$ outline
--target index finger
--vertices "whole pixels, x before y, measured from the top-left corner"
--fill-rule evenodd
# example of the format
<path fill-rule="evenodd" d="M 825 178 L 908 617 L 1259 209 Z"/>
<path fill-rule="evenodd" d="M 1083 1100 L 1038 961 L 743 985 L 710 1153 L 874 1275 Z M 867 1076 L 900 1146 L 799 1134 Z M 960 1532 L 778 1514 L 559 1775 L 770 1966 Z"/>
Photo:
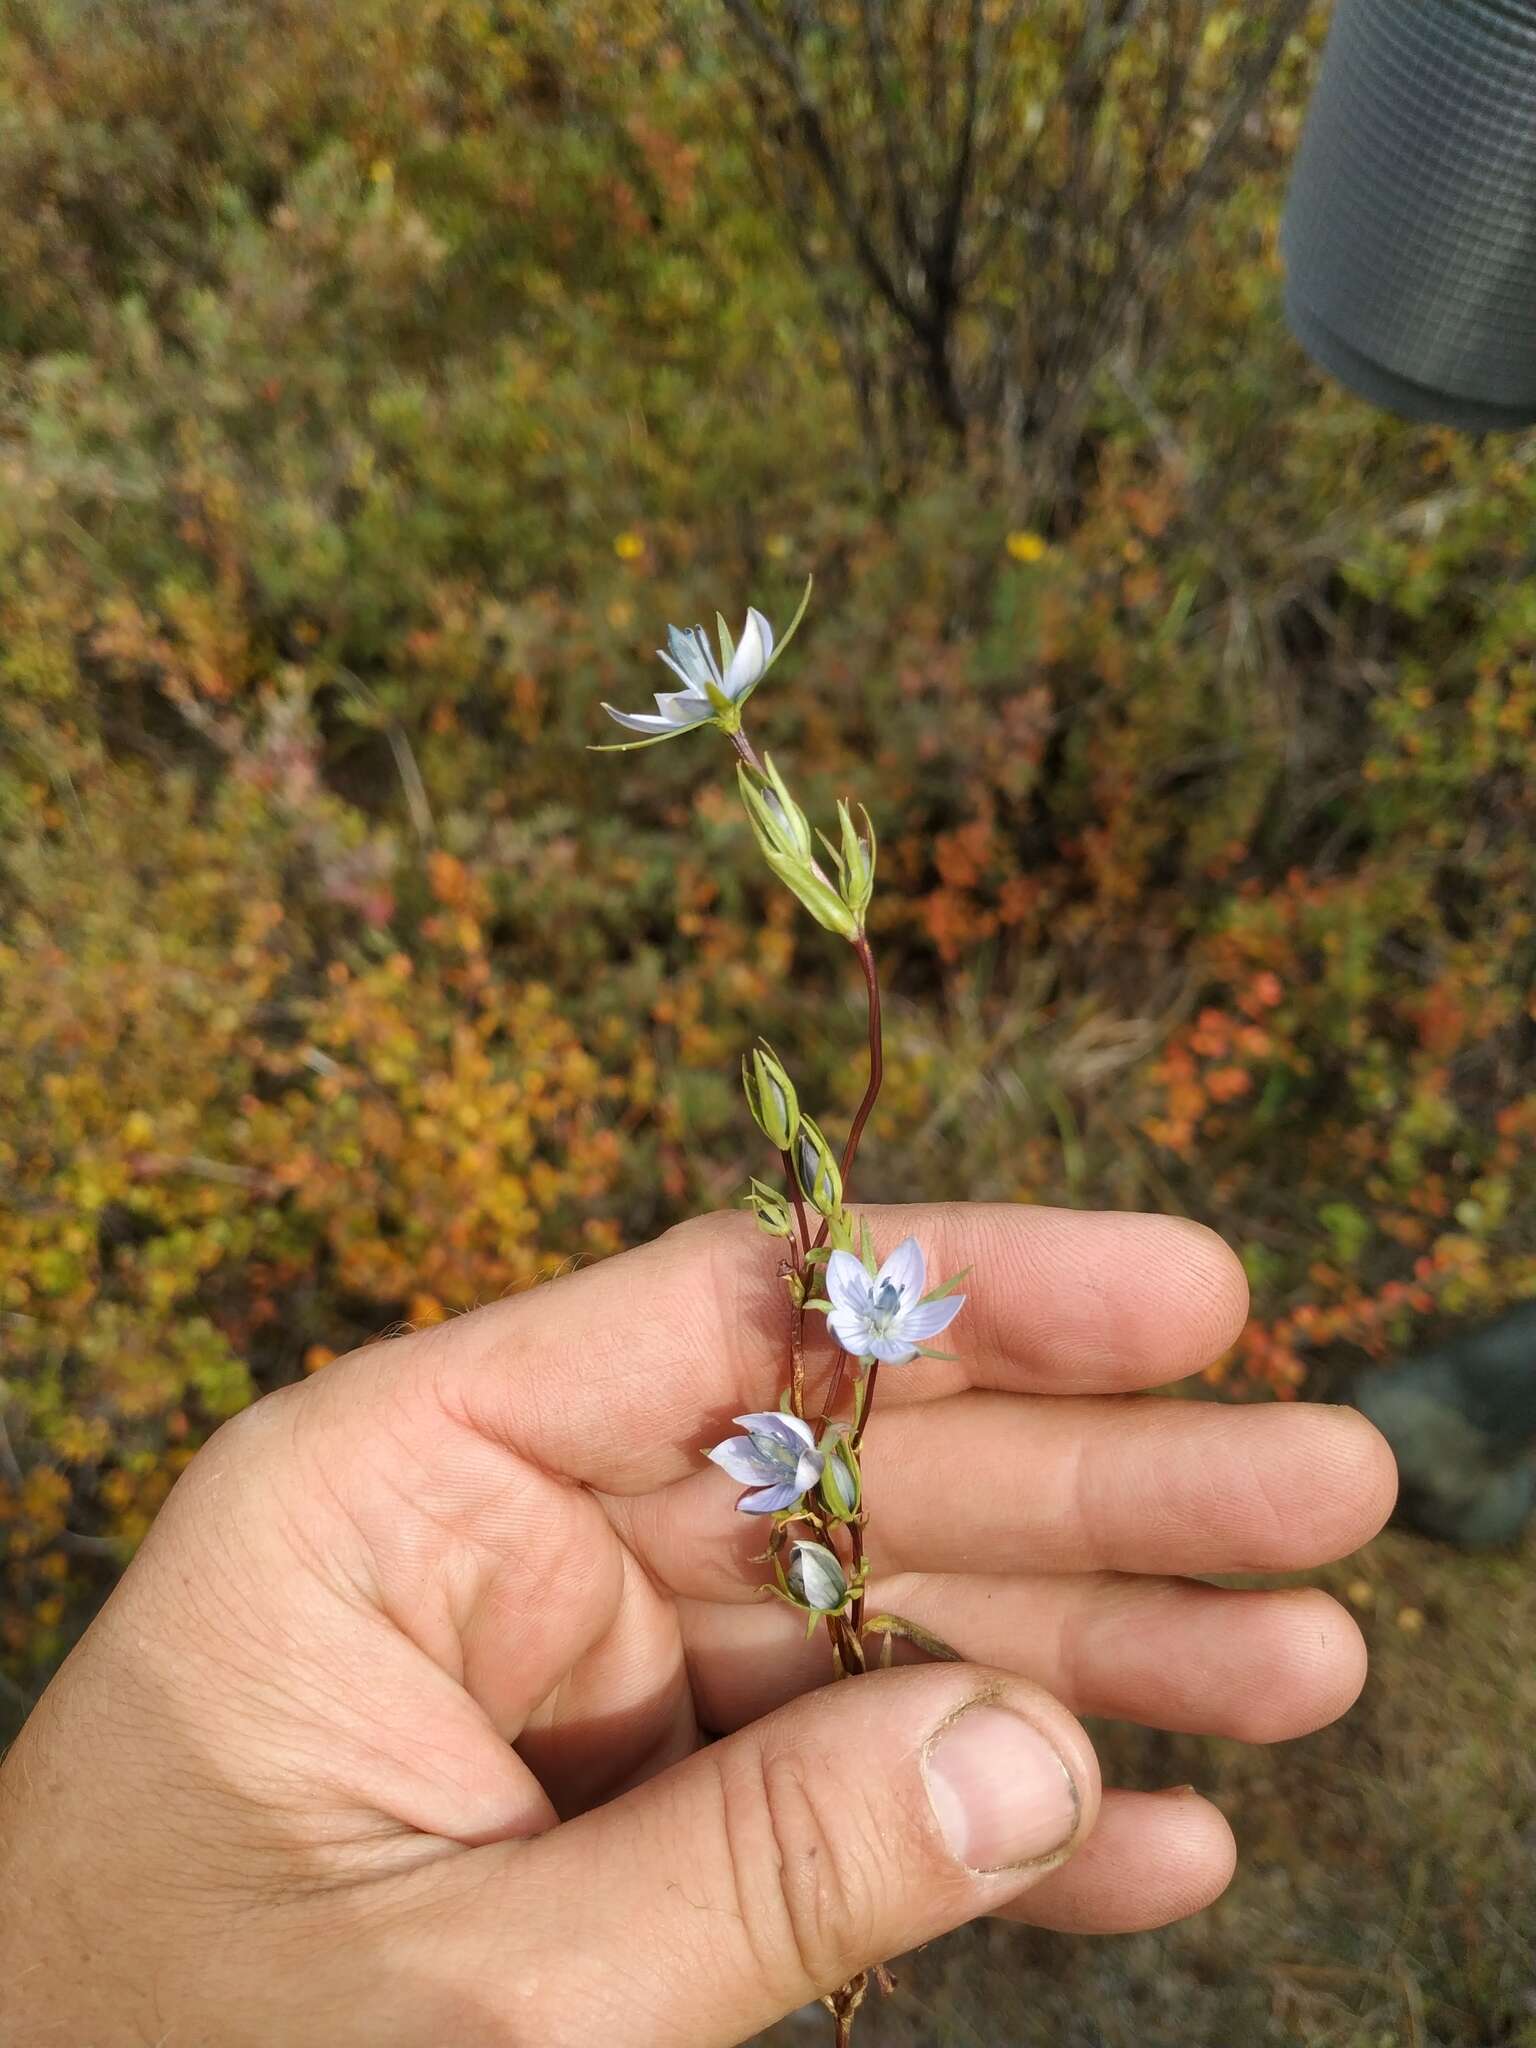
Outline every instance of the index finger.
<path fill-rule="evenodd" d="M 715 1215 L 681 1225 L 644 1247 L 406 1340 L 418 1349 L 446 1408 L 530 1462 L 614 1494 L 648 1491 L 697 1471 L 700 1450 L 726 1431 L 731 1415 L 774 1407 L 788 1376 L 789 1302 L 780 1270 L 784 1249 L 744 1215 Z M 915 1235 L 935 1283 L 966 1266 L 966 1307 L 943 1339 L 955 1361 L 919 1359 L 881 1375 L 881 1403 L 934 1399 L 966 1388 L 1077 1394 L 1132 1391 L 1182 1378 L 1206 1366 L 1235 1340 L 1247 1312 L 1247 1288 L 1241 1265 L 1219 1237 L 1184 1218 L 1001 1205 L 950 1204 L 862 1209 L 882 1250 Z M 835 1353 L 819 1313 L 806 1316 L 808 1385 L 820 1396 Z"/>

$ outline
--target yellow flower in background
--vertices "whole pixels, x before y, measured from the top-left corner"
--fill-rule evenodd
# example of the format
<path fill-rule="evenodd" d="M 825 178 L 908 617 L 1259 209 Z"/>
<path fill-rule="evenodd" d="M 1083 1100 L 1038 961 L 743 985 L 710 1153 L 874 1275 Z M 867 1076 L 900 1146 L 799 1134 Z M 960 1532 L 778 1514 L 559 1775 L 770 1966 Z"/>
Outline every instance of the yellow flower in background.
<path fill-rule="evenodd" d="M 621 561 L 630 562 L 637 560 L 644 553 L 644 543 L 640 535 L 632 531 L 626 531 L 616 536 L 613 544 L 615 553 Z"/>
<path fill-rule="evenodd" d="M 1007 535 L 1005 544 L 1008 554 L 1015 560 L 1026 563 L 1038 562 L 1046 553 L 1048 544 L 1040 534 L 1031 530 L 1014 530 Z"/>

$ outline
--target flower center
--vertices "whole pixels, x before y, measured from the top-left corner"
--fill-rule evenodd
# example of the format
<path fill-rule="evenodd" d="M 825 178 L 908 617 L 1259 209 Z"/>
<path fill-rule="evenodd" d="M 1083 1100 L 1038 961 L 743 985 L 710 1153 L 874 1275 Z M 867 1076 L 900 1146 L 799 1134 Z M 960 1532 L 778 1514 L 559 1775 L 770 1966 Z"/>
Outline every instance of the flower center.
<path fill-rule="evenodd" d="M 899 1290 L 891 1281 L 887 1280 L 880 1283 L 873 1293 L 868 1321 L 871 1329 L 877 1335 L 888 1335 L 891 1325 L 900 1315 L 902 1307 L 902 1298 Z"/>

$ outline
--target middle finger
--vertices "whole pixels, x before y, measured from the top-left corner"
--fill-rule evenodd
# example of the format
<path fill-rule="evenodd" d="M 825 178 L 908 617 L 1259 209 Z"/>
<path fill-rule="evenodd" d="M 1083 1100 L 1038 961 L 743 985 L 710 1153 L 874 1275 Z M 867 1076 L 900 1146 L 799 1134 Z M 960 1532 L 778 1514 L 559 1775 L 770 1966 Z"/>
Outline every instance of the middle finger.
<path fill-rule="evenodd" d="M 1354 1410 L 1306 1405 L 1240 1407 L 1169 1399 L 1064 1399 L 969 1393 L 890 1411 L 872 1421 L 863 1456 L 871 1558 L 878 1570 L 975 1573 L 1106 1571 L 1183 1575 L 1302 1570 L 1346 1554 L 1374 1535 L 1391 1509 L 1396 1471 L 1383 1438 Z M 716 1601 L 754 1599 L 766 1579 L 767 1518 L 734 1512 L 731 1486 L 718 1471 L 706 1470 L 657 1493 L 605 1503 L 621 1534 L 655 1578 L 679 1596 Z"/>

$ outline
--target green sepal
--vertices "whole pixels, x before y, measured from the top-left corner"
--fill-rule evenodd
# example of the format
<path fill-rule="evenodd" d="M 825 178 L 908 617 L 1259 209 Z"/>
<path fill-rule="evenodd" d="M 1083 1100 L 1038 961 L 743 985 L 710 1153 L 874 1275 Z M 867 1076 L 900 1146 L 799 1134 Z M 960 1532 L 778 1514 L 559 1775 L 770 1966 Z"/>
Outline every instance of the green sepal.
<path fill-rule="evenodd" d="M 764 1041 L 742 1060 L 743 1085 L 750 1111 L 759 1128 L 776 1150 L 787 1151 L 793 1146 L 800 1118 L 797 1093 L 787 1072 L 770 1047 Z"/>
<path fill-rule="evenodd" d="M 653 735 L 624 743 L 589 743 L 586 750 L 603 752 L 614 751 L 635 751 L 665 743 L 718 722 L 710 720 L 679 726 L 675 731 Z"/>
<path fill-rule="evenodd" d="M 825 1466 L 817 1489 L 825 1512 L 844 1525 L 858 1519 L 862 1506 L 862 1480 L 858 1458 L 846 1430 L 840 1427 L 827 1443 Z M 841 1475 L 842 1485 L 829 1480 L 835 1465 Z"/>
<path fill-rule="evenodd" d="M 814 577 L 809 573 L 799 604 L 784 634 L 776 642 L 772 653 L 764 668 L 763 675 L 767 674 L 790 644 L 807 610 L 813 587 Z"/>
<path fill-rule="evenodd" d="M 878 1271 L 878 1262 L 872 1233 L 867 1217 L 860 1217 L 860 1250 L 859 1254 L 862 1263 L 871 1277 L 875 1276 Z"/>
<path fill-rule="evenodd" d="M 942 1299 L 951 1294 L 967 1277 L 974 1268 L 968 1265 L 940 1286 L 933 1289 L 921 1297 L 922 1302 L 927 1303 Z"/>
<path fill-rule="evenodd" d="M 787 1238 L 793 1234 L 794 1226 L 788 1198 L 777 1189 L 770 1187 L 754 1177 L 750 1183 L 751 1191 L 743 1202 L 753 1211 L 760 1227 L 769 1235 Z"/>
<path fill-rule="evenodd" d="M 847 804 L 839 800 L 838 811 L 841 845 L 839 865 L 843 896 L 852 914 L 862 929 L 873 893 L 876 853 L 875 833 L 867 811 L 860 805 L 866 836 L 862 839 L 856 830 Z"/>
<path fill-rule="evenodd" d="M 774 873 L 823 927 L 852 943 L 859 935 L 859 927 L 851 912 L 833 887 L 808 865 L 764 847 L 765 858 Z"/>
<path fill-rule="evenodd" d="M 828 1244 L 823 1253 L 829 1256 L 831 1250 L 850 1251 L 854 1250 L 852 1219 L 846 1210 L 839 1209 L 836 1215 L 828 1218 Z"/>
<path fill-rule="evenodd" d="M 804 812 L 793 797 L 771 756 L 765 754 L 763 761 L 765 777 L 783 810 L 784 818 L 793 837 L 793 850 L 808 861 L 812 853 L 810 826 Z"/>
<path fill-rule="evenodd" d="M 761 849 L 771 859 L 775 854 L 809 864 L 811 841 L 810 829 L 804 814 L 772 767 L 771 759 L 765 766 L 764 782 L 776 798 L 778 810 L 769 804 L 758 781 L 743 763 L 738 765 L 738 786 Z"/>
<path fill-rule="evenodd" d="M 723 615 L 717 610 L 717 623 L 722 674 L 728 673 L 735 649 L 734 639 Z"/>

